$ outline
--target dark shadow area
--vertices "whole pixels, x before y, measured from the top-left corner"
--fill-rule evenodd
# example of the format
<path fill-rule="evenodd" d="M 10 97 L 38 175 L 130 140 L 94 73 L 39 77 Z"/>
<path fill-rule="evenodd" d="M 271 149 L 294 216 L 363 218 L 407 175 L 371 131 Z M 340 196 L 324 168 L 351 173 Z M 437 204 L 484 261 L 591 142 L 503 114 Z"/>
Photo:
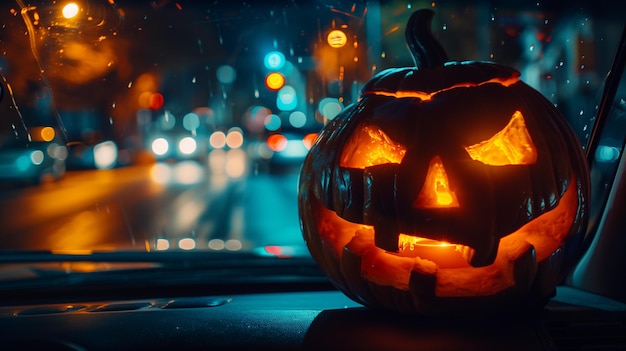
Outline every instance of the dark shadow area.
<path fill-rule="evenodd" d="M 304 348 L 312 350 L 479 350 L 617 350 L 626 348 L 626 311 L 608 311 L 572 305 L 555 301 L 551 301 L 544 309 L 531 313 L 493 317 L 470 315 L 460 318 L 442 318 L 427 316 L 406 315 L 372 310 L 365 308 L 352 308 L 324 311 L 315 318 L 304 338 Z"/>

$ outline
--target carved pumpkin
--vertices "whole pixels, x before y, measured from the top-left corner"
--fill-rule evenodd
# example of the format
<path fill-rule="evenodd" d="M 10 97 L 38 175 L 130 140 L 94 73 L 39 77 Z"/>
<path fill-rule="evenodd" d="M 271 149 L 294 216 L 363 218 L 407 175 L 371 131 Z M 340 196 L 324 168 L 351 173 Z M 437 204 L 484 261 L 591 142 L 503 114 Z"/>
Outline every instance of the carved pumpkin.
<path fill-rule="evenodd" d="M 578 255 L 587 221 L 589 184 L 586 161 L 577 137 L 555 107 L 538 92 L 521 81 L 517 70 L 487 62 L 449 62 L 445 53 L 430 31 L 432 10 L 418 10 L 410 18 L 406 29 L 407 42 L 418 67 L 388 69 L 379 73 L 366 84 L 359 100 L 345 109 L 324 128 L 304 161 L 299 180 L 299 213 L 304 237 L 311 255 L 336 286 L 352 299 L 369 307 L 430 314 L 455 314 L 475 310 L 494 312 L 543 305 L 553 296 L 555 288 Z"/>

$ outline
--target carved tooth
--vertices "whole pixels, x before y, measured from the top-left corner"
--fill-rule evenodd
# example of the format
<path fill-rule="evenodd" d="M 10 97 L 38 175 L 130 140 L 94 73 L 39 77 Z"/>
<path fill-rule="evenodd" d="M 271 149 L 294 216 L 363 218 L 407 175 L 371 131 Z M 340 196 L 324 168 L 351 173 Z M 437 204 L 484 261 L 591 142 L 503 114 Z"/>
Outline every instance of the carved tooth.
<path fill-rule="evenodd" d="M 469 263 L 470 263 L 475 252 L 476 251 L 472 248 L 468 246 L 459 245 L 461 248 L 460 252 L 461 252 L 462 257 Z"/>
<path fill-rule="evenodd" d="M 380 225 L 375 227 L 375 233 L 374 240 L 376 246 L 384 250 L 391 252 L 398 252 L 399 248 L 398 247 L 399 233 L 391 228 L 391 226 Z"/>

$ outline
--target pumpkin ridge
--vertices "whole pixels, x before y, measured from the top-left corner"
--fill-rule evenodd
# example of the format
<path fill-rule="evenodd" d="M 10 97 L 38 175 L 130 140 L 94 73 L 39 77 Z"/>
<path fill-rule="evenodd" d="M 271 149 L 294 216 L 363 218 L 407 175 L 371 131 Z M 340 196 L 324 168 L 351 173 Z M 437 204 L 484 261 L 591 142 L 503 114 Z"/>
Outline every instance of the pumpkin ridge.
<path fill-rule="evenodd" d="M 437 91 L 430 92 L 426 92 L 411 90 L 398 90 L 394 92 L 384 91 L 374 91 L 364 92 L 364 95 L 378 95 L 399 98 L 417 98 L 423 101 L 428 101 L 432 99 L 432 97 L 439 93 L 458 88 L 465 88 L 478 87 L 487 84 L 499 84 L 507 87 L 518 82 L 517 77 L 504 78 L 496 77 L 479 83 L 473 82 L 459 83 L 455 85 L 443 88 Z"/>
<path fill-rule="evenodd" d="M 414 91 L 428 93 L 435 93 L 459 85 L 477 86 L 488 82 L 499 83 L 508 82 L 513 83 L 519 80 L 520 72 L 512 68 L 499 65 L 486 61 L 463 61 L 461 62 L 448 62 L 444 65 L 433 68 L 426 68 L 417 70 L 413 68 L 391 68 L 381 71 L 368 81 L 361 91 L 362 95 L 368 95 L 374 92 L 387 92 L 394 93 L 400 91 Z"/>

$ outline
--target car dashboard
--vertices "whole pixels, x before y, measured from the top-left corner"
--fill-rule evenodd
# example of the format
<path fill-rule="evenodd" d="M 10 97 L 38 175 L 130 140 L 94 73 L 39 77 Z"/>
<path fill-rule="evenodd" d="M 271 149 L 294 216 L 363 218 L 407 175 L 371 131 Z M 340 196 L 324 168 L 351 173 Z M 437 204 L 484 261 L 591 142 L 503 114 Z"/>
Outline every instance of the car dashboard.
<path fill-rule="evenodd" d="M 255 293 L 162 297 L 158 291 L 146 292 L 144 298 L 77 301 L 19 305 L 0 308 L 0 337 L 3 350 L 34 349 L 59 350 L 139 350 L 176 349 L 180 350 L 213 349 L 295 349 L 448 350 L 468 349 L 501 350 L 565 350 L 598 349 L 617 350 L 626 348 L 626 304 L 569 287 L 560 286 L 556 295 L 543 309 L 516 314 L 489 316 L 466 315 L 453 318 L 411 315 L 374 310 L 359 305 L 334 289 L 302 291 L 282 291 Z"/>

